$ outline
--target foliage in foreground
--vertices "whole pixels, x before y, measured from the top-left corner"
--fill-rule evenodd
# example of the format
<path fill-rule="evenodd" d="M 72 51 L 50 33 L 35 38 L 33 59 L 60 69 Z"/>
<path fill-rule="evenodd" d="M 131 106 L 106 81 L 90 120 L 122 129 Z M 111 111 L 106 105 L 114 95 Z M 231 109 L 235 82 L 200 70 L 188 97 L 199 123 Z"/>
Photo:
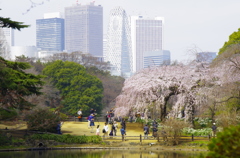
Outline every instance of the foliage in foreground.
<path fill-rule="evenodd" d="M 81 144 L 88 143 L 100 143 L 102 140 L 100 136 L 84 136 L 86 135 L 80 136 L 75 136 L 67 134 L 68 135 L 64 135 L 48 134 L 35 134 L 30 136 L 31 139 L 44 140 L 53 140 L 58 142 L 70 144 L 71 143 Z"/>
<path fill-rule="evenodd" d="M 9 146 L 17 144 L 20 142 L 24 142 L 24 140 L 19 138 L 14 137 L 10 136 L 12 135 L 5 132 L 0 132 L 0 144 L 1 148 L 3 146 Z"/>
<path fill-rule="evenodd" d="M 219 132 L 217 135 L 217 137 L 212 139 L 208 146 L 210 151 L 207 157 L 208 158 L 233 158 L 240 157 L 240 142 L 239 144 L 240 136 L 240 126 L 233 126 L 223 130 L 223 132 Z"/>

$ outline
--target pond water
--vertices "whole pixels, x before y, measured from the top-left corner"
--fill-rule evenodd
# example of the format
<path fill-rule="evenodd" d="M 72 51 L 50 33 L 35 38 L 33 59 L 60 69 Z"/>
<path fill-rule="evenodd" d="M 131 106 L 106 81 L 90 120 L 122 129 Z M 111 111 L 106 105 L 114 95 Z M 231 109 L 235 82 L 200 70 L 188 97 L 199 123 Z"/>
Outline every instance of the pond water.
<path fill-rule="evenodd" d="M 203 152 L 195 151 L 197 152 L 189 151 L 167 151 L 163 150 L 159 151 L 153 150 L 155 151 L 129 150 L 98 150 L 68 149 L 70 150 L 67 149 L 63 150 L 48 150 L 28 151 L 18 151 L 4 152 L 0 152 L 0 157 L 3 158 L 198 158 L 202 157 L 207 154 L 205 153 L 207 152 Z"/>

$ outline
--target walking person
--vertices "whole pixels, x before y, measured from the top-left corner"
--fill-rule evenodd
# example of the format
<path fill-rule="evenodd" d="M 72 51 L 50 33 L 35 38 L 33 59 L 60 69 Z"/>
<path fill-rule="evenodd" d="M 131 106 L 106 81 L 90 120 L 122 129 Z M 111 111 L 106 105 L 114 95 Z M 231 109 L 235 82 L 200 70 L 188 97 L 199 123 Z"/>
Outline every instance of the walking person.
<path fill-rule="evenodd" d="M 152 127 L 156 127 L 157 129 L 158 125 L 158 124 L 156 120 L 155 119 L 152 123 Z"/>
<path fill-rule="evenodd" d="M 126 129 L 126 124 L 125 119 L 122 119 L 121 125 L 124 129 L 125 131 Z"/>
<path fill-rule="evenodd" d="M 105 123 L 104 128 L 105 133 L 104 131 L 104 137 L 108 136 L 108 132 L 109 130 L 108 125 L 109 124 Z"/>
<path fill-rule="evenodd" d="M 123 126 L 122 127 L 120 130 L 122 136 L 122 140 L 126 140 L 125 139 L 126 132 Z"/>
<path fill-rule="evenodd" d="M 108 123 L 108 114 L 109 112 L 107 110 L 105 117 L 105 121 L 106 119 L 105 123 Z"/>
<path fill-rule="evenodd" d="M 141 118 L 143 121 L 144 117 L 144 112 L 142 112 L 141 114 Z"/>
<path fill-rule="evenodd" d="M 111 116 L 110 112 L 107 113 L 108 123 L 111 124 L 112 123 L 111 120 Z"/>
<path fill-rule="evenodd" d="M 117 132 L 118 127 L 118 123 L 115 121 L 114 120 L 113 127 L 113 133 L 115 137 Z"/>
<path fill-rule="evenodd" d="M 57 125 L 56 130 L 57 130 L 57 134 L 62 134 L 61 129 L 63 122 L 59 122 Z"/>
<path fill-rule="evenodd" d="M 91 107 L 90 114 L 95 114 L 96 110 L 95 110 L 92 108 Z"/>
<path fill-rule="evenodd" d="M 212 130 L 212 136 L 215 137 L 216 137 L 217 127 L 216 128 L 216 123 L 213 123 Z"/>
<path fill-rule="evenodd" d="M 94 118 L 92 118 L 90 122 L 91 132 L 92 133 L 93 133 L 94 125 L 95 127 Z"/>
<path fill-rule="evenodd" d="M 78 114 L 78 118 L 79 122 L 82 121 L 82 109 L 78 109 L 80 110 L 76 113 Z"/>
<path fill-rule="evenodd" d="M 90 114 L 90 116 L 88 118 L 88 128 L 90 128 L 90 124 L 92 119 L 94 119 L 94 114 Z"/>
<path fill-rule="evenodd" d="M 158 130 L 156 126 L 154 126 L 152 130 L 153 132 L 153 136 L 155 139 L 158 135 Z"/>
<path fill-rule="evenodd" d="M 114 126 L 112 122 L 111 129 L 109 135 L 109 136 L 113 136 Z"/>
<path fill-rule="evenodd" d="M 113 108 L 109 111 L 110 117 L 110 122 L 113 123 L 114 113 L 114 108 Z"/>
<path fill-rule="evenodd" d="M 99 137 L 100 133 L 100 125 L 97 125 L 96 131 L 96 135 L 98 135 Z"/>
<path fill-rule="evenodd" d="M 149 129 L 148 125 L 147 124 L 145 125 L 143 131 L 144 129 L 144 139 L 148 139 Z"/>

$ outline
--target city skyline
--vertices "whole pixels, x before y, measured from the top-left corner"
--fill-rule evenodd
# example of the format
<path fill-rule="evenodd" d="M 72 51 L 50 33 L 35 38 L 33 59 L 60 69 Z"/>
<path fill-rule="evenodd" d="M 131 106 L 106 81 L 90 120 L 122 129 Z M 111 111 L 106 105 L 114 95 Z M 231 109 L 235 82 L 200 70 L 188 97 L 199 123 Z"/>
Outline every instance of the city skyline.
<path fill-rule="evenodd" d="M 129 15 L 141 15 L 151 17 L 159 16 L 164 17 L 165 21 L 163 50 L 171 50 L 172 59 L 181 61 L 189 59 L 189 50 L 197 47 L 199 52 L 218 52 L 219 50 L 228 39 L 229 35 L 238 30 L 240 23 L 237 19 L 240 12 L 238 8 L 240 1 L 236 0 L 212 0 L 210 1 L 206 0 L 198 1 L 184 0 L 180 1 L 174 0 L 153 0 L 149 1 L 143 0 L 118 0 L 114 1 L 96 0 L 95 4 L 103 6 L 104 24 L 104 32 L 106 33 L 110 10 L 117 6 L 122 6 L 127 11 Z M 15 45 L 20 46 L 24 46 L 35 45 L 36 41 L 35 32 L 36 28 L 35 23 L 36 19 L 41 19 L 44 13 L 55 12 L 59 11 L 63 12 L 64 8 L 76 3 L 76 0 L 31 0 L 35 3 L 31 9 L 31 4 L 29 0 L 23 0 L 19 1 L 13 0 L 0 0 L 1 8 L 1 16 L 5 17 L 9 17 L 13 20 L 23 22 L 32 26 L 21 31 L 15 31 L 16 38 L 15 41 Z M 78 0 L 78 3 L 85 4 L 92 1 L 87 0 Z M 40 5 L 36 5 L 42 2 L 45 4 Z"/>

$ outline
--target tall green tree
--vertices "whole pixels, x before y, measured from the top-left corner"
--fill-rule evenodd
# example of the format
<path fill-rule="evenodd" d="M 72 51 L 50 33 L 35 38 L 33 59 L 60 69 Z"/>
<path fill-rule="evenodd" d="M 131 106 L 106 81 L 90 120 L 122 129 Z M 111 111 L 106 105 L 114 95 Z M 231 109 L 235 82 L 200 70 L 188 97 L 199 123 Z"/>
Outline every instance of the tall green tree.
<path fill-rule="evenodd" d="M 93 108 L 100 112 L 102 108 L 102 104 L 103 90 L 102 82 L 96 77 L 88 74 L 83 66 L 74 62 L 65 61 L 65 62 L 58 60 L 49 64 L 44 68 L 43 73 L 49 77 L 49 78 L 52 82 L 60 91 L 60 93 L 63 98 L 63 99 L 62 103 L 64 107 L 63 110 L 68 113 L 71 114 L 76 114 L 78 109 L 82 108 L 84 113 L 90 114 L 87 111 L 91 108 Z"/>
<path fill-rule="evenodd" d="M 22 62 L 14 62 L 3 59 L 5 58 L 0 57 L 0 108 L 7 109 L 12 109 L 12 108 L 21 110 L 26 109 L 33 105 L 27 101 L 24 97 L 27 96 L 34 95 L 38 95 L 43 94 L 40 92 L 41 88 L 41 87 L 44 83 L 41 79 L 45 77 L 41 75 L 34 75 L 30 73 L 26 73 L 25 70 L 31 67 L 28 63 Z"/>
<path fill-rule="evenodd" d="M 96 67 L 92 66 L 93 67 L 86 67 L 86 69 L 88 73 L 97 77 L 102 81 L 104 89 L 103 96 L 104 94 L 103 101 L 104 107 L 108 110 L 113 107 L 110 106 L 114 106 L 115 100 L 115 99 L 121 92 L 125 79 L 119 76 L 112 76 L 109 71 L 107 71 L 101 70 Z"/>
<path fill-rule="evenodd" d="M 230 46 L 235 44 L 239 44 L 240 42 L 240 29 L 239 27 L 238 31 L 234 32 L 229 36 L 229 40 L 226 42 L 224 44 L 222 48 L 220 48 L 218 55 L 219 53 L 219 55 L 226 51 L 229 47 Z"/>

